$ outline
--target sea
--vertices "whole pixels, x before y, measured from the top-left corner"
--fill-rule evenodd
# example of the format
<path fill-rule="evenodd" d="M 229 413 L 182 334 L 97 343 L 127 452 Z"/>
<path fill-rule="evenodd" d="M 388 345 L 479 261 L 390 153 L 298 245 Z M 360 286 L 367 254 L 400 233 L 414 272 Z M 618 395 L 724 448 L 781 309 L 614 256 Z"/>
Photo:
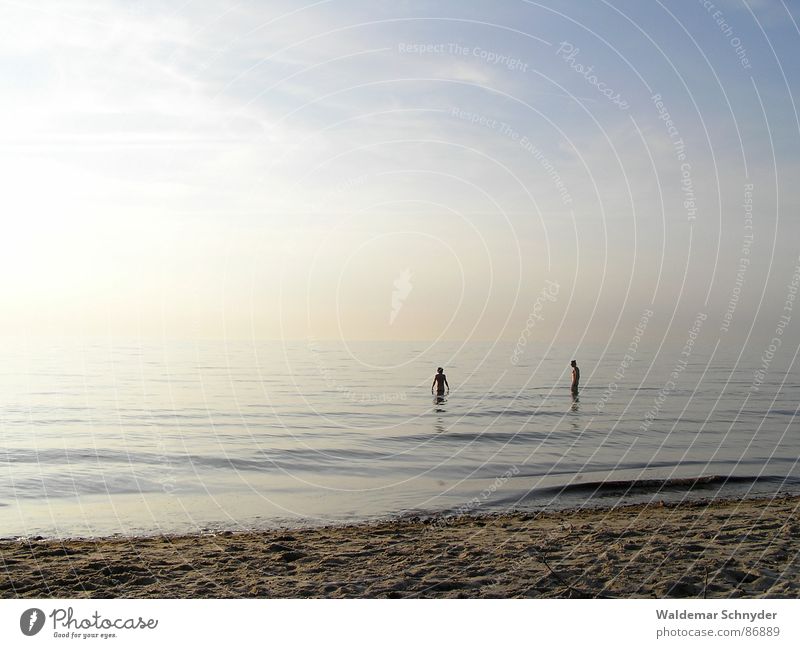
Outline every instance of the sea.
<path fill-rule="evenodd" d="M 511 342 L 349 342 L 306 339 L 295 341 L 17 341 L 0 348 L 0 538 L 58 538 L 215 532 L 336 524 L 383 519 L 598 507 L 648 502 L 765 496 L 800 492 L 798 405 L 800 378 L 796 369 L 764 371 L 762 351 L 706 349 L 667 345 L 656 350 L 558 349 L 531 341 L 523 349 Z M 443 367 L 451 389 L 445 400 L 431 396 L 431 381 L 438 365 Z M 579 394 L 571 394 L 569 361 L 575 358 L 582 372 Z"/>

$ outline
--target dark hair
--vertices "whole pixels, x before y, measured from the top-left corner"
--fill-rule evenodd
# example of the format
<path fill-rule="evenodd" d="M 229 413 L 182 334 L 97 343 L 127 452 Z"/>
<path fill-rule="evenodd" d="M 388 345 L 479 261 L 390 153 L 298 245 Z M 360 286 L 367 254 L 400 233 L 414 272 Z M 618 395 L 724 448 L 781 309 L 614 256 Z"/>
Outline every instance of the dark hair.
<path fill-rule="evenodd" d="M 443 368 L 441 367 L 440 366 L 437 370 L 438 373 L 443 373 Z"/>
<path fill-rule="evenodd" d="M 576 360 L 572 360 L 571 363 L 572 366 L 575 366 L 576 364 Z"/>

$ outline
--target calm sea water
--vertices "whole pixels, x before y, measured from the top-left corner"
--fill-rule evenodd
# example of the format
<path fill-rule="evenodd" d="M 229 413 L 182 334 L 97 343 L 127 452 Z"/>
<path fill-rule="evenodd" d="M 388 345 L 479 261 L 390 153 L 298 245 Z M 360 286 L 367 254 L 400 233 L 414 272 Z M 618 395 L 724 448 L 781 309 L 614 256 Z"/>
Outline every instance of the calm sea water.
<path fill-rule="evenodd" d="M 569 392 L 569 355 L 538 355 L 533 344 L 512 364 L 513 343 L 482 344 L 372 343 L 194 342 L 144 345 L 135 343 L 14 344 L 2 350 L 0 445 L 0 538 L 24 535 L 75 536 L 253 528 L 289 524 L 314 524 L 443 511 L 480 513 L 500 510 L 589 506 L 663 498 L 706 497 L 800 491 L 800 436 L 797 424 L 799 378 L 796 372 L 771 372 L 752 390 L 758 358 L 693 353 L 682 365 L 678 348 L 652 355 L 640 350 L 628 364 L 622 354 L 579 353 L 583 387 L 576 401 Z M 444 364 L 452 391 L 446 402 L 434 404 L 429 387 L 437 364 Z M 702 476 L 723 477 L 690 490 L 678 479 Z"/>

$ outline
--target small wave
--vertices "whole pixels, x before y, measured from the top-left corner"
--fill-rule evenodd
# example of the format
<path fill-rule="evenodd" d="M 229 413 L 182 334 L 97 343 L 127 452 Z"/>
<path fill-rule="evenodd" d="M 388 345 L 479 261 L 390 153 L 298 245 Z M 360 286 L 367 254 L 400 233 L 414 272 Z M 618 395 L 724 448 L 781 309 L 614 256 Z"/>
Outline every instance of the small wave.
<path fill-rule="evenodd" d="M 565 416 L 563 411 L 532 410 L 514 409 L 507 409 L 499 410 L 493 409 L 491 410 L 475 410 L 467 412 L 460 416 L 464 418 L 477 417 L 501 417 L 520 417 L 524 416 L 531 417 L 551 416 L 560 417 Z"/>
<path fill-rule="evenodd" d="M 433 432 L 426 434 L 403 435 L 384 437 L 380 440 L 394 445 L 390 447 L 401 447 L 405 445 L 427 443 L 435 441 L 437 445 L 443 443 L 456 443 L 462 445 L 466 443 L 475 441 L 484 442 L 490 442 L 502 444 L 520 444 L 546 441 L 552 434 L 545 432 L 515 431 L 481 431 L 473 432 L 469 431 L 461 432 L 455 429 L 450 429 L 444 432 Z"/>
<path fill-rule="evenodd" d="M 750 484 L 763 483 L 793 485 L 800 484 L 800 479 L 790 478 L 783 476 L 739 476 L 709 475 L 705 476 L 682 478 L 615 480 L 581 483 L 573 483 L 557 487 L 553 487 L 537 490 L 541 494 L 547 493 L 570 494 L 589 493 L 596 495 L 657 493 L 668 491 L 689 491 L 697 489 L 707 489 L 738 484 Z"/>
<path fill-rule="evenodd" d="M 268 451 L 255 451 L 249 456 L 208 455 L 187 453 L 161 453 L 121 450 L 84 448 L 71 450 L 55 449 L 20 451 L 0 453 L 0 463 L 15 463 L 71 467 L 104 466 L 108 475 L 121 467 L 144 466 L 160 466 L 220 469 L 263 471 L 276 469 L 293 470 L 321 470 L 351 466 L 357 463 L 367 465 L 372 462 L 389 459 L 413 461 L 413 457 L 396 456 L 389 452 L 382 454 L 375 451 L 351 448 L 322 447 L 318 448 L 303 447 L 275 449 Z"/>
<path fill-rule="evenodd" d="M 1 484 L 5 488 L 12 492 L 17 501 L 34 499 L 43 500 L 79 497 L 83 495 L 141 495 L 147 493 L 164 492 L 165 481 L 158 481 L 133 474 L 125 475 L 93 474 L 81 473 L 67 473 L 59 475 L 40 476 L 16 479 L 12 484 Z"/>

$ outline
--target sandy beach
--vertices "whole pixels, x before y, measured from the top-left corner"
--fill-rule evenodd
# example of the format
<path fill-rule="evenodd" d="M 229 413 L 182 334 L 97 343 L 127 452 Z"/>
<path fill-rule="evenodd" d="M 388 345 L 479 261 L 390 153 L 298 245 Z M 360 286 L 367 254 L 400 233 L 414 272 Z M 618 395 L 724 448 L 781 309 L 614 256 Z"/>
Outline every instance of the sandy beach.
<path fill-rule="evenodd" d="M 58 541 L 32 538 L 0 541 L 0 597 L 184 598 L 295 597 L 559 597 L 792 597 L 800 597 L 800 497 L 786 495 L 779 498 L 637 506 L 531 514 L 520 513 L 454 518 L 408 519 L 344 526 L 254 532 Z"/>

